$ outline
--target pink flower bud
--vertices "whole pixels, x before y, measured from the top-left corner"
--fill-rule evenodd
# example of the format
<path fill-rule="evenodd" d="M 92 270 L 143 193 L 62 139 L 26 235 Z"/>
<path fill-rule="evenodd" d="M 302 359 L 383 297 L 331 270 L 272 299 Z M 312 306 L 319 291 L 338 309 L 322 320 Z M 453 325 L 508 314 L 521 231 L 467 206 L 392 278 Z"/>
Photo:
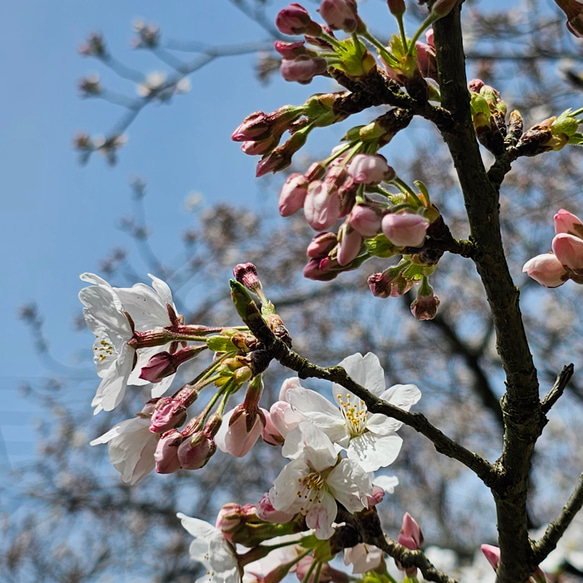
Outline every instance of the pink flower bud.
<path fill-rule="evenodd" d="M 249 141 L 262 140 L 269 137 L 269 132 L 271 128 L 271 124 L 268 114 L 261 111 L 257 111 L 248 115 L 243 121 L 234 131 L 231 137 L 232 141 Z"/>
<path fill-rule="evenodd" d="M 562 265 L 574 271 L 583 270 L 583 240 L 573 235 L 565 233 L 559 233 L 553 238 L 552 247 L 554 253 Z"/>
<path fill-rule="evenodd" d="M 154 455 L 157 473 L 166 474 L 178 471 L 182 467 L 178 458 L 178 449 L 184 438 L 178 431 L 173 429 L 163 434 L 158 443 Z"/>
<path fill-rule="evenodd" d="M 275 41 L 274 46 L 275 50 L 281 55 L 283 59 L 287 59 L 289 60 L 299 56 L 309 54 L 305 46 L 305 41 L 291 42 Z"/>
<path fill-rule="evenodd" d="M 237 528 L 244 520 L 244 509 L 240 504 L 234 503 L 228 503 L 221 508 L 218 515 L 215 523 L 215 527 L 222 531 L 228 539 L 228 534 Z"/>
<path fill-rule="evenodd" d="M 188 347 L 171 354 L 165 351 L 158 353 L 151 357 L 145 366 L 141 370 L 139 377 L 152 383 L 156 383 L 169 376 L 176 373 L 179 366 L 185 362 L 195 357 L 201 351 L 201 347 Z"/>
<path fill-rule="evenodd" d="M 343 267 L 352 262 L 358 255 L 362 246 L 363 239 L 360 233 L 348 225 L 345 224 L 341 230 L 339 236 L 339 243 L 337 257 L 338 264 Z"/>
<path fill-rule="evenodd" d="M 411 304 L 410 308 L 413 315 L 416 319 L 421 321 L 433 319 L 436 315 L 440 302 L 439 298 L 435 295 L 427 296 L 423 296 L 419 295 Z"/>
<path fill-rule="evenodd" d="M 314 280 L 323 281 L 329 281 L 333 279 L 338 275 L 338 271 L 332 271 L 328 269 L 321 269 L 321 259 L 311 259 L 306 265 L 303 270 L 303 274 L 306 278 Z"/>
<path fill-rule="evenodd" d="M 297 82 L 303 84 L 309 84 L 312 80 L 314 76 L 324 74 L 327 69 L 327 61 L 323 58 L 313 58 L 307 55 L 300 55 L 292 60 L 284 59 L 281 64 L 280 68 L 280 72 L 283 78 L 289 82 Z"/>
<path fill-rule="evenodd" d="M 406 10 L 406 6 L 404 0 L 387 0 L 388 7 L 390 12 L 395 16 L 402 16 Z"/>
<path fill-rule="evenodd" d="M 389 213 L 382 218 L 382 230 L 386 237 L 395 245 L 399 247 L 419 247 L 423 245 L 429 223 L 426 219 L 419 215 L 411 213 Z"/>
<path fill-rule="evenodd" d="M 335 233 L 327 232 L 323 232 L 315 236 L 307 248 L 307 256 L 314 259 L 320 259 L 327 256 L 332 249 L 337 245 L 338 241 Z"/>
<path fill-rule="evenodd" d="M 185 438 L 178 448 L 178 458 L 182 468 L 193 470 L 202 468 L 206 465 L 216 450 L 216 445 L 213 439 L 208 436 L 203 432 L 198 432 L 193 435 Z"/>
<path fill-rule="evenodd" d="M 368 279 L 367 283 L 373 296 L 381 298 L 394 297 L 404 295 L 411 288 L 412 284 L 409 280 L 405 279 L 400 273 L 393 275 L 389 269 L 382 273 L 371 274 Z"/>
<path fill-rule="evenodd" d="M 351 211 L 349 220 L 352 227 L 364 237 L 375 237 L 381 230 L 381 216 L 372 208 L 364 204 L 357 204 Z"/>
<path fill-rule="evenodd" d="M 449 14 L 456 4 L 458 0 L 436 0 L 433 5 L 431 10 L 431 14 L 439 18 L 441 18 Z"/>
<path fill-rule="evenodd" d="M 186 415 L 186 408 L 182 402 L 169 397 L 162 397 L 156 405 L 156 408 L 152 415 L 149 430 L 154 433 L 162 433 L 168 431 L 184 422 Z"/>
<path fill-rule="evenodd" d="M 546 253 L 535 257 L 526 262 L 522 270 L 523 272 L 543 286 L 551 288 L 558 287 L 567 281 L 568 277 L 566 271 L 561 262 L 553 253 Z"/>
<path fill-rule="evenodd" d="M 237 264 L 233 269 L 233 274 L 237 282 L 241 283 L 247 289 L 254 292 L 262 288 L 258 275 L 257 268 L 253 263 Z"/>
<path fill-rule="evenodd" d="M 377 485 L 373 484 L 372 487 L 372 495 L 367 496 L 367 500 L 369 507 L 375 506 L 381 502 L 384 498 L 385 494 L 385 490 Z"/>
<path fill-rule="evenodd" d="M 331 191 L 322 181 L 312 181 L 309 186 L 307 195 L 304 204 L 304 215 L 309 225 L 316 231 L 324 231 L 335 223 L 340 216 L 340 201 L 337 191 L 333 189 Z"/>
<path fill-rule="evenodd" d="M 495 546 L 487 544 L 482 544 L 481 549 L 483 554 L 495 571 L 497 571 L 500 560 L 500 549 Z"/>
<path fill-rule="evenodd" d="M 583 224 L 577 216 L 569 212 L 564 209 L 560 209 L 554 216 L 555 234 L 566 233 L 580 237 L 583 236 Z"/>
<path fill-rule="evenodd" d="M 295 35 L 308 33 L 311 34 L 318 34 L 318 28 L 321 32 L 321 27 L 312 21 L 307 10 L 299 4 L 293 3 L 281 10 L 276 17 L 275 23 L 279 31 L 288 35 Z"/>
<path fill-rule="evenodd" d="M 349 33 L 355 31 L 363 25 L 357 13 L 357 6 L 355 0 L 322 0 L 318 11 L 324 20 L 332 30 L 342 30 Z"/>
<path fill-rule="evenodd" d="M 348 173 L 356 183 L 373 184 L 377 184 L 383 181 L 392 180 L 395 176 L 395 171 L 387 163 L 386 159 L 381 155 L 357 154 L 350 162 L 348 169 Z"/>
<path fill-rule="evenodd" d="M 422 545 L 424 538 L 421 529 L 417 523 L 407 511 L 403 518 L 402 525 L 398 539 L 399 544 L 400 544 L 411 550 L 418 550 Z"/>
<path fill-rule="evenodd" d="M 241 151 L 247 155 L 262 155 L 268 152 L 277 146 L 279 142 L 279 135 L 274 137 L 270 137 L 267 139 L 259 141 L 246 141 L 242 143 L 241 147 Z"/>
<path fill-rule="evenodd" d="M 298 173 L 294 173 L 288 177 L 282 188 L 279 198 L 279 209 L 280 215 L 286 217 L 293 214 L 303 207 L 307 192 L 309 183 L 303 175 Z"/>
<path fill-rule="evenodd" d="M 272 422 L 271 410 L 265 414 L 265 425 L 263 429 L 261 434 L 262 440 L 266 443 L 270 445 L 279 446 L 283 445 L 285 438 L 279 431 L 275 424 Z"/>
<path fill-rule="evenodd" d="M 251 449 L 261 434 L 265 424 L 265 410 L 259 409 L 255 415 L 246 410 L 243 405 L 239 405 L 224 416 L 223 422 L 216 436 L 215 440 L 219 449 L 235 457 L 244 457 Z"/>

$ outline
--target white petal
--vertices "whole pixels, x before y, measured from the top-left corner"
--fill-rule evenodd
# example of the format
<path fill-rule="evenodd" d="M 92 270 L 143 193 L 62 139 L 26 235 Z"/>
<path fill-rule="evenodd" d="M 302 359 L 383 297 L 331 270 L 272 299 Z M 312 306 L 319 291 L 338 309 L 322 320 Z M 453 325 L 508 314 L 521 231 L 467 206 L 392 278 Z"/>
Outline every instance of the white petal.
<path fill-rule="evenodd" d="M 164 305 L 169 304 L 175 308 L 170 288 L 166 282 L 158 278 L 151 274 L 147 274 L 152 280 L 152 286 L 158 295 L 161 301 Z"/>
<path fill-rule="evenodd" d="M 398 435 L 394 434 L 386 436 L 376 436 L 370 433 L 366 433 L 351 439 L 347 452 L 348 459 L 352 460 L 360 464 L 366 472 L 373 472 L 394 462 L 400 451 L 402 444 L 402 440 Z"/>
<path fill-rule="evenodd" d="M 395 488 L 399 483 L 397 476 L 391 476 L 381 475 L 374 478 L 374 485 L 378 486 L 384 490 L 388 493 L 393 494 Z"/>
<path fill-rule="evenodd" d="M 418 402 L 421 397 L 421 392 L 415 384 L 397 384 L 384 391 L 380 397 L 391 404 L 407 411 L 409 411 L 410 407 Z"/>
<path fill-rule="evenodd" d="M 343 367 L 351 378 L 357 383 L 364 387 L 372 393 L 378 396 L 385 390 L 385 386 L 384 372 L 377 356 L 372 353 L 368 353 L 363 357 L 359 352 L 344 359 L 339 365 Z M 335 393 L 337 384 L 333 389 Z"/>
<path fill-rule="evenodd" d="M 182 513 L 177 513 L 177 516 L 181 521 L 183 528 L 196 539 L 206 540 L 207 546 L 211 536 L 212 536 L 219 530 L 209 523 L 200 519 L 188 516 Z"/>
<path fill-rule="evenodd" d="M 376 435 L 386 435 L 397 432 L 403 424 L 403 423 L 395 419 L 382 414 L 370 414 L 367 420 L 366 425 L 368 430 Z"/>
<path fill-rule="evenodd" d="M 337 500 L 346 507 L 349 512 L 356 512 L 368 507 L 367 496 L 372 496 L 372 485 L 368 474 L 359 464 L 347 459 L 343 459 L 332 471 L 328 477 L 327 483 Z"/>
<path fill-rule="evenodd" d="M 327 540 L 333 535 L 334 531 L 332 526 L 337 514 L 337 505 L 335 500 L 329 493 L 324 493 L 321 502 L 312 506 L 306 515 L 306 525 L 310 528 L 315 529 L 315 537 L 321 540 Z"/>
<path fill-rule="evenodd" d="M 297 459 L 289 462 L 282 470 L 274 482 L 273 486 L 270 490 L 269 497 L 274 509 L 295 514 L 299 511 L 302 505 L 302 500 L 297 496 L 298 485 L 298 481 L 310 473 L 310 469 L 303 459 Z"/>

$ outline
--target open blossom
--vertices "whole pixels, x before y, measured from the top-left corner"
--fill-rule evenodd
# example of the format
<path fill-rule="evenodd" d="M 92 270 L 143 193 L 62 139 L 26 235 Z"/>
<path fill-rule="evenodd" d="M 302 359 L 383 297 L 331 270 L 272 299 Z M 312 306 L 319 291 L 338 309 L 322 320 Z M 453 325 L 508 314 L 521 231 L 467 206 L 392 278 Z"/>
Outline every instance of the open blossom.
<path fill-rule="evenodd" d="M 141 369 L 149 361 L 152 356 L 165 348 L 155 347 L 136 350 L 127 343 L 134 337 L 134 332 L 144 332 L 171 325 L 168 308 L 175 310 L 170 290 L 166 283 L 151 275 L 152 287 L 139 283 L 130 288 L 115 288 L 95 274 L 85 273 L 80 276 L 82 281 L 93 284 L 80 290 L 79 297 L 84 306 L 83 313 L 87 325 L 96 337 L 94 345 L 94 360 L 98 374 L 102 379 L 92 403 L 96 414 L 102 410 L 110 411 L 117 407 L 122 400 L 128 384 L 143 385 L 149 382 L 140 378 Z M 157 397 L 163 394 L 170 385 L 174 375 L 170 375 L 154 386 L 152 396 Z"/>
<path fill-rule="evenodd" d="M 90 446 L 107 443 L 111 463 L 120 473 L 123 481 L 133 485 L 155 468 L 154 453 L 160 436 L 149 431 L 150 416 L 143 414 L 131 419 L 127 419 L 116 425 L 103 435 L 91 441 Z"/>
<path fill-rule="evenodd" d="M 189 551 L 192 560 L 202 563 L 206 569 L 206 573 L 195 581 L 195 583 L 241 583 L 241 573 L 234 547 L 226 538 L 221 530 L 202 520 L 187 516 L 182 513 L 177 514 L 183 526 L 194 538 L 190 546 Z"/>
<path fill-rule="evenodd" d="M 403 441 L 396 433 L 402 423 L 386 416 L 368 412 L 366 404 L 352 393 L 340 385 L 333 384 L 333 390 L 336 406 L 321 395 L 311 390 L 300 387 L 287 391 L 285 399 L 312 423 L 318 426 L 331 440 L 347 450 L 348 459 L 360 464 L 366 472 L 372 472 L 389 465 L 396 459 Z M 340 364 L 354 381 L 363 386 L 378 397 L 406 411 L 421 398 L 421 393 L 415 385 L 397 385 L 385 390 L 384 372 L 376 355 L 369 353 L 364 357 L 358 353 L 345 358 Z"/>
<path fill-rule="evenodd" d="M 343 459 L 339 461 L 335 446 L 319 428 L 310 423 L 302 423 L 288 435 L 282 451 L 283 455 L 291 459 L 276 479 L 269 493 L 269 498 L 275 510 L 291 514 L 300 513 L 305 516 L 307 527 L 315 529 L 316 537 L 323 540 L 330 538 L 334 531 L 332 526 L 337 514 L 336 499 L 350 512 L 360 511 L 368 506 L 367 496 L 372 495 L 372 485 L 368 475 L 360 465 L 348 459 Z"/>

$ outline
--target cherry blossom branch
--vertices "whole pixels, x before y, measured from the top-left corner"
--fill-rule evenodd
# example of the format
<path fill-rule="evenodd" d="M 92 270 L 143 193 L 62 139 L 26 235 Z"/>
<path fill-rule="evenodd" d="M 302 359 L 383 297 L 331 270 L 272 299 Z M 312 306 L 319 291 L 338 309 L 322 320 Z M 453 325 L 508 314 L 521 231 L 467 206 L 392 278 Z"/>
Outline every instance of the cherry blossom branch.
<path fill-rule="evenodd" d="M 522 581 L 527 579 L 536 567 L 527 533 L 527 487 L 534 446 L 545 422 L 539 399 L 537 374 L 527 340 L 518 300 L 519 293 L 510 275 L 501 238 L 499 210 L 499 182 L 491 180 L 486 172 L 473 128 L 464 59 L 459 5 L 448 16 L 434 23 L 435 41 L 442 92 L 442 104 L 452 112 L 457 130 L 442 133 L 451 153 L 463 193 L 471 230 L 471 236 L 476 245 L 476 253 L 473 258 L 485 289 L 492 314 L 497 337 L 497 347 L 506 376 L 507 390 L 502 400 L 505 429 L 503 452 L 497 464 L 500 471 L 501 484 L 492 490 L 497 507 L 499 540 L 501 559 L 497 581 Z"/>
<path fill-rule="evenodd" d="M 297 373 L 300 378 L 318 378 L 339 384 L 353 393 L 364 401 L 369 411 L 397 419 L 423 435 L 433 443 L 437 451 L 458 461 L 470 469 L 489 487 L 493 487 L 497 484 L 498 476 L 496 469 L 485 459 L 456 442 L 430 423 L 425 416 L 419 413 L 409 413 L 378 398 L 363 387 L 352 380 L 343 368 L 338 366 L 327 368 L 317 366 L 290 349 L 286 343 L 275 335 L 265 322 L 255 302 L 251 300 L 245 292 L 241 292 L 240 285 L 236 282 L 231 282 L 233 300 L 238 311 L 244 322 L 259 341 L 263 343 L 266 353 L 264 363 L 266 367 L 270 359 L 274 359 Z"/>

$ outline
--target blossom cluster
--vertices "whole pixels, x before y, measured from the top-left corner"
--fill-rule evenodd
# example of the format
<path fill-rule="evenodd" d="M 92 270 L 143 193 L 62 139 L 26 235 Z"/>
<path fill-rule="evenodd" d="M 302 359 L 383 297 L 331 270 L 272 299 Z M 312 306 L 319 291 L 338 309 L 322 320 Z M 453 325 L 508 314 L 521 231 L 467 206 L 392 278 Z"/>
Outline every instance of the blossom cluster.
<path fill-rule="evenodd" d="M 345 388 L 334 383 L 332 388 L 335 404 L 316 392 L 302 386 L 296 377 L 283 382 L 278 400 L 268 410 L 262 436 L 265 442 L 282 448 L 282 455 L 289 460 L 269 490 L 257 504 L 242 506 L 232 503 L 222 508 L 214 527 L 195 518 L 179 515 L 185 527 L 195 538 L 190 550 L 192 557 L 207 567 L 206 581 L 217 582 L 261 579 L 278 580 L 292 570 L 302 580 L 314 570 L 323 570 L 331 577 L 317 580 L 344 581 L 346 576 L 327 564 L 339 550 L 345 549 L 345 564 L 352 564 L 356 574 L 384 567 L 384 554 L 380 549 L 353 539 L 343 543 L 346 528 L 338 517 L 340 510 L 356 515 L 371 510 L 399 484 L 397 478 L 384 475 L 375 476 L 374 472 L 393 463 L 400 451 L 402 440 L 397 433 L 402 424 L 391 418 L 368 411 L 365 403 Z M 377 357 L 370 352 L 364 356 L 357 353 L 339 363 L 351 378 L 379 399 L 406 411 L 419 400 L 421 393 L 415 385 L 398 385 L 385 389 L 384 373 Z M 418 525 L 407 515 L 398 542 L 413 551 L 423 539 Z M 259 564 L 250 561 L 259 557 L 266 559 Z"/>
<path fill-rule="evenodd" d="M 411 122 L 411 114 L 404 110 L 392 109 L 367 125 L 350 128 L 343 139 L 345 143 L 333 149 L 329 157 L 312 164 L 306 172 L 289 175 L 280 193 L 279 208 L 281 216 L 289 216 L 302 210 L 308 224 L 318 233 L 307 249 L 308 262 L 304 269 L 304 277 L 324 281 L 334 279 L 340 272 L 358 268 L 367 258 L 403 255 L 403 261 L 381 273 L 372 274 L 369 279 L 370 291 L 377 297 L 403 295 L 417 282 L 421 282 L 418 297 L 412 305 L 413 314 L 419 319 L 434 318 L 439 302 L 427 280 L 438 260 L 422 253 L 432 224 L 439 218 L 439 212 L 431 202 L 426 188 L 417 182 L 417 191 L 400 179 L 379 150 Z M 316 22 L 304 7 L 295 3 L 281 10 L 276 17 L 276 25 L 283 34 L 304 36 L 304 40 L 293 42 L 276 41 L 275 49 L 282 58 L 281 73 L 286 80 L 309 83 L 316 74 L 366 83 L 387 84 L 404 90 L 421 99 L 438 99 L 436 63 L 432 29 L 426 31 L 426 44 L 417 39 L 430 24 L 450 11 L 456 2 L 435 2 L 428 17 L 410 40 L 405 36 L 403 26 L 404 3 L 389 2 L 389 9 L 398 22 L 401 31 L 386 47 L 371 34 L 360 17 L 355 0 L 323 0 L 318 10 L 323 23 Z M 232 139 L 242 143 L 243 153 L 262 156 L 257 168 L 257 176 L 283 170 L 291 164 L 293 154 L 300 149 L 313 129 L 339 122 L 348 117 L 350 93 L 313 94 L 302 106 L 284 106 L 271 113 L 253 112 L 232 133 Z M 349 32 L 349 38 L 338 39 L 333 31 Z M 372 45 L 377 51 L 378 61 L 367 49 Z M 291 136 L 280 146 L 280 141 L 287 131 Z M 341 219 L 341 226 L 332 230 Z"/>
<path fill-rule="evenodd" d="M 247 568 L 260 569 L 256 562 L 269 556 L 268 565 L 284 574 L 293 569 L 308 575 L 313 569 L 332 569 L 327 560 L 346 547 L 348 562 L 365 571 L 381 564 L 382 552 L 346 535 L 343 513 L 375 512 L 374 507 L 399 484 L 397 478 L 374 473 L 392 464 L 401 450 L 400 421 L 368 410 L 366 403 L 341 384 L 332 383 L 333 401 L 301 385 L 298 378 L 287 379 L 282 385 L 278 400 L 267 410 L 258 406 L 264 387 L 256 353 L 266 351 L 246 327 L 218 328 L 185 324 L 175 305 L 168 284 L 151 275 L 152 286 L 139 283 L 130 288 L 114 287 L 97 275 L 85 273 L 80 278 L 89 285 L 79 292 L 87 325 L 95 336 L 94 361 L 101 381 L 92 403 L 96 413 L 113 410 L 123 401 L 129 386 L 148 388 L 150 398 L 135 418 L 127 419 L 93 441 L 92 445 L 108 443 L 111 461 L 126 482 L 135 483 L 154 469 L 161 474 L 205 467 L 217 448 L 234 457 L 244 457 L 259 439 L 280 449 L 287 462 L 267 493 L 252 506 L 228 505 L 219 516 L 216 529 L 197 519 L 180 515 L 186 529 L 196 536 L 190 553 L 208 568 L 212 582 L 238 581 Z M 414 384 L 399 384 L 385 389 L 384 372 L 376 355 L 356 353 L 340 362 L 351 381 L 369 391 L 372 398 L 407 412 L 422 395 Z M 234 303 L 241 312 L 239 293 L 261 298 L 263 321 L 286 338 L 281 321 L 263 293 L 254 265 L 246 264 L 235 267 Z M 215 354 L 212 363 L 194 379 L 180 387 L 171 397 L 165 396 L 182 365 L 206 350 Z M 246 383 L 247 388 L 243 402 L 225 413 L 227 401 Z M 190 410 L 205 389 L 209 394 L 207 405 L 197 414 Z M 242 555 L 234 545 L 240 544 L 250 549 Z"/>
<path fill-rule="evenodd" d="M 108 443 L 111 461 L 126 482 L 135 483 L 155 468 L 158 473 L 171 473 L 181 469 L 199 469 L 206 464 L 218 448 L 240 457 L 253 446 L 265 424 L 265 413 L 258 405 L 263 389 L 261 373 L 266 366 L 262 362 L 260 342 L 244 327 L 226 328 L 184 324 L 184 317 L 178 313 L 168 284 L 151 275 L 152 287 L 139 283 L 130 288 L 114 287 L 96 275 L 87 273 L 80 276 L 83 281 L 90 284 L 79 292 L 86 323 L 95 336 L 94 361 L 101 381 L 92 402 L 95 414 L 115 409 L 124 399 L 128 386 L 148 388 L 150 398 L 135 418 L 124 420 L 91 444 Z M 171 396 L 166 396 L 180 367 L 204 351 L 212 352 L 212 363 L 193 379 L 179 387 Z M 244 402 L 225 413 L 228 400 L 247 384 Z M 203 391 L 210 393 L 207 403 L 197 415 L 190 415 L 189 410 Z M 253 265 L 238 266 L 237 275 L 247 283 L 256 273 Z"/>

